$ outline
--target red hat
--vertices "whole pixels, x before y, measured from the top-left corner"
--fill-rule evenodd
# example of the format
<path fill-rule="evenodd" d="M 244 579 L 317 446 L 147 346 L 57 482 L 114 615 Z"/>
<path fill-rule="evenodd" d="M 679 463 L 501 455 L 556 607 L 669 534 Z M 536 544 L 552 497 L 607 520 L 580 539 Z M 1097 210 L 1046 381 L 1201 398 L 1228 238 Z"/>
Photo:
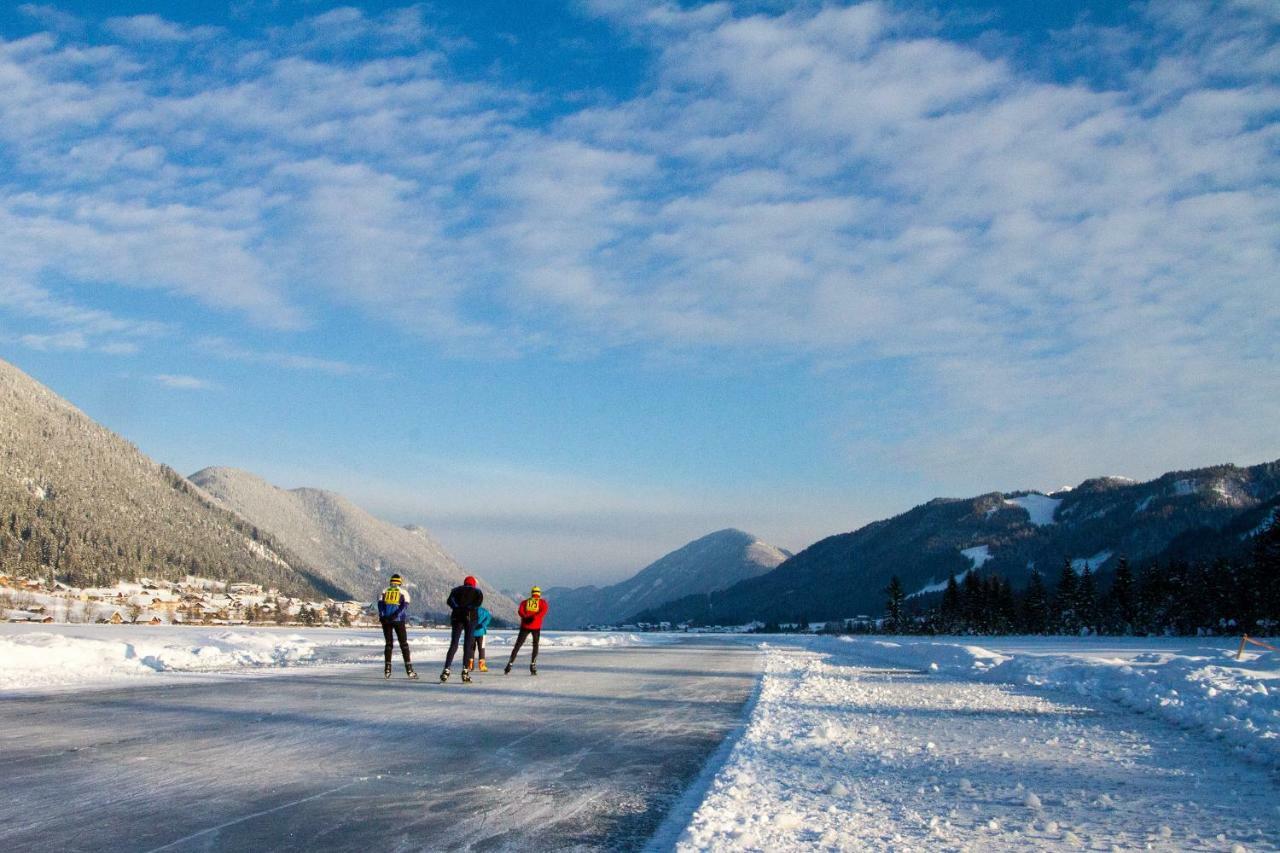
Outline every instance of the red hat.
<path fill-rule="evenodd" d="M 475 576 L 468 576 L 464 578 L 464 585 L 473 587 L 477 586 L 477 582 Z"/>

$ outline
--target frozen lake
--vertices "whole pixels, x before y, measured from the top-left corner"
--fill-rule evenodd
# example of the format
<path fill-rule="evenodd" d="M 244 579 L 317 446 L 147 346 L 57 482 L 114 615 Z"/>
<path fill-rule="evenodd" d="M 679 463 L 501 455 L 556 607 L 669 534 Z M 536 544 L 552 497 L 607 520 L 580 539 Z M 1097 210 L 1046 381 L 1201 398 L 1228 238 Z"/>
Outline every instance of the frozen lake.
<path fill-rule="evenodd" d="M 423 681 L 404 680 L 397 658 L 395 679 L 385 682 L 371 646 L 327 647 L 322 664 L 221 674 L 167 673 L 100 689 L 0 695 L 0 849 L 53 850 L 475 849 L 640 848 L 724 737 L 741 722 L 743 706 L 757 679 L 761 654 L 749 644 L 714 638 L 690 638 L 653 645 L 543 648 L 538 678 L 527 675 L 527 650 L 510 677 L 500 674 L 506 644 L 495 644 L 490 658 L 500 665 L 471 685 L 437 683 L 442 648 L 420 645 L 414 659 Z"/>

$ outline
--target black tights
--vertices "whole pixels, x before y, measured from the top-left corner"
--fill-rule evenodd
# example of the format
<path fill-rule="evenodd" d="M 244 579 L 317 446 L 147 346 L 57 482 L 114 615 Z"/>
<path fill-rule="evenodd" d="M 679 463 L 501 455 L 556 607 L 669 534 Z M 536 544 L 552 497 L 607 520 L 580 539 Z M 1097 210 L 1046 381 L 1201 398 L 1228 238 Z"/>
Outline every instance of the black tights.
<path fill-rule="evenodd" d="M 381 626 L 384 634 L 385 643 L 384 658 L 386 664 L 390 666 L 393 649 L 393 636 L 398 641 L 404 662 L 407 666 L 410 662 L 410 652 L 407 640 L 406 626 L 404 622 L 382 622 Z"/>
<path fill-rule="evenodd" d="M 458 650 L 460 637 L 465 633 L 464 657 L 463 664 L 464 668 L 469 668 L 474 658 L 474 647 L 475 643 L 474 630 L 474 624 L 470 622 L 456 622 L 451 622 L 451 643 L 445 660 L 445 669 L 449 669 Z"/>
<path fill-rule="evenodd" d="M 521 626 L 510 656 L 510 663 L 514 664 L 519 651 L 528 636 L 532 635 L 532 651 L 531 664 L 536 664 L 538 655 L 540 634 L 540 629 L 531 629 Z"/>

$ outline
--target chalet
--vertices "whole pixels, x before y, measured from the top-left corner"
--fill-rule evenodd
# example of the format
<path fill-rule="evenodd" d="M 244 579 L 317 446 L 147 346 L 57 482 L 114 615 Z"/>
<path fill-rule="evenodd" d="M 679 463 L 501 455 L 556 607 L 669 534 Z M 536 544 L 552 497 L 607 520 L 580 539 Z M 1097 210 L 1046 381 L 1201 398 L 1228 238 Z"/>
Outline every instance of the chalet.
<path fill-rule="evenodd" d="M 114 611 L 107 621 L 111 624 L 123 624 L 125 620 L 119 611 Z"/>

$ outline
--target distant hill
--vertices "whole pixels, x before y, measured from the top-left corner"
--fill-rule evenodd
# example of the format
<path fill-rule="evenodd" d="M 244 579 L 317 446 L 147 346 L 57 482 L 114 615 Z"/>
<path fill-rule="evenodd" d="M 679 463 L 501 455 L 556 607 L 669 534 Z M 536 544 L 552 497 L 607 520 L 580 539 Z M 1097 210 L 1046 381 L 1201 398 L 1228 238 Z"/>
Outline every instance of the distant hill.
<path fill-rule="evenodd" d="M 555 588 L 546 592 L 557 627 L 580 628 L 593 624 L 622 624 L 641 611 L 658 606 L 691 593 L 705 593 L 726 588 L 742 580 L 766 573 L 781 563 L 790 555 L 750 534 L 734 529 L 726 529 L 709 534 L 666 555 L 623 582 L 605 587 Z"/>
<path fill-rule="evenodd" d="M 347 598 L 347 591 L 261 529 L 209 500 L 176 472 L 149 459 L 133 446 L 9 363 L 0 360 L 0 572 L 53 577 L 78 586 L 111 584 L 144 576 L 174 580 L 190 575 L 222 580 L 257 582 L 296 596 Z"/>
<path fill-rule="evenodd" d="M 898 575 L 910 595 L 925 596 L 941 592 L 948 578 L 974 569 L 1003 576 L 1020 586 L 1034 569 L 1053 579 L 1065 560 L 1106 573 L 1123 554 L 1133 562 L 1162 555 L 1182 541 L 1186 549 L 1238 520 L 1242 527 L 1280 494 L 1280 461 L 1243 468 L 1227 465 L 1169 473 L 1143 484 L 1115 476 L 1088 480 L 1076 487 L 1047 494 L 1038 492 L 990 493 L 968 499 L 935 499 L 898 516 L 819 541 L 766 574 L 707 595 L 688 596 L 636 615 L 640 619 L 732 624 L 754 620 L 777 621 L 819 620 L 883 613 L 884 589 L 893 575 Z"/>
<path fill-rule="evenodd" d="M 335 584 L 354 591 L 363 599 L 373 600 L 392 573 L 402 574 L 413 599 L 413 612 L 444 613 L 447 594 L 468 573 L 421 526 L 400 527 L 378 519 L 339 494 L 314 488 L 281 489 L 244 470 L 211 466 L 191 475 L 190 481 L 227 508 L 248 519 L 307 560 Z M 481 579 L 481 586 L 494 613 L 501 618 L 512 620 L 516 604 Z"/>

